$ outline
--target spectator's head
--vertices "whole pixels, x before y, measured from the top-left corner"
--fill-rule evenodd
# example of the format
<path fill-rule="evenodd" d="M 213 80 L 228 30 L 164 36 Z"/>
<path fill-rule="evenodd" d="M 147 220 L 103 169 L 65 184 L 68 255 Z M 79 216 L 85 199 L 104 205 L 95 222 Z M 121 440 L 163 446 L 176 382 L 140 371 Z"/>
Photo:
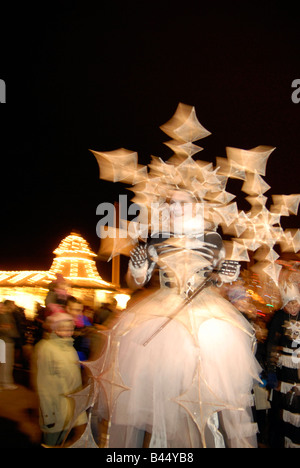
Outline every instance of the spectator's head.
<path fill-rule="evenodd" d="M 68 338 L 72 336 L 74 331 L 74 321 L 71 315 L 66 313 L 58 313 L 52 315 L 48 317 L 46 321 L 46 325 L 49 330 L 49 331 L 53 332 L 58 336 L 62 338 Z"/>
<path fill-rule="evenodd" d="M 75 320 L 78 316 L 82 315 L 83 311 L 83 306 L 82 302 L 78 299 L 72 296 L 70 296 L 67 300 L 66 307 L 65 309 L 67 313 L 71 315 Z"/>

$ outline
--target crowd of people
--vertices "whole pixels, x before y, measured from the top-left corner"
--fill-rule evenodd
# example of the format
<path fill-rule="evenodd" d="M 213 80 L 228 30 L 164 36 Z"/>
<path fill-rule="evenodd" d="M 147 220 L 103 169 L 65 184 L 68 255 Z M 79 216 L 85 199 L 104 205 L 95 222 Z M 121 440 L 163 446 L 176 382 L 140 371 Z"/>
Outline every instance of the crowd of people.
<path fill-rule="evenodd" d="M 0 349 L 0 391 L 11 391 L 19 388 L 15 378 L 16 370 L 21 368 L 29 373 L 30 377 L 27 383 L 38 395 L 40 411 L 39 419 L 42 438 L 41 442 L 46 446 L 56 446 L 61 444 L 68 432 L 68 425 L 72 417 L 72 403 L 68 395 L 81 389 L 86 383 L 88 377 L 81 363 L 92 358 L 100 352 L 101 344 L 101 337 L 97 332 L 111 327 L 119 313 L 113 303 L 103 303 L 94 310 L 79 299 L 67 293 L 66 282 L 59 274 L 57 280 L 50 284 L 49 291 L 43 306 L 37 302 L 34 320 L 27 319 L 23 308 L 18 306 L 13 300 L 6 300 L 0 303 L 0 341 L 3 345 Z M 83 412 L 75 423 L 71 433 L 77 433 L 76 428 L 84 427 L 86 416 Z"/>
<path fill-rule="evenodd" d="M 31 382 L 38 394 L 40 405 L 40 425 L 43 438 L 42 442 L 47 446 L 57 446 L 62 444 L 70 429 L 68 425 L 72 418 L 72 403 L 66 396 L 80 389 L 87 383 L 86 370 L 79 362 L 93 360 L 99 353 L 100 343 L 97 332 L 111 327 L 119 322 L 119 316 L 111 304 L 104 304 L 95 311 L 84 305 L 78 298 L 66 294 L 63 278 L 59 277 L 51 286 L 44 307 L 38 304 L 34 321 L 27 321 L 23 309 L 10 300 L 0 303 L 0 341 L 5 342 L 5 359 L 0 360 L 0 390 L 13 390 L 17 388 L 14 378 L 14 366 L 16 362 L 29 369 L 32 375 Z M 274 313 L 272 319 L 264 320 L 257 315 L 255 305 L 242 282 L 227 286 L 221 293 L 246 319 L 255 332 L 256 340 L 255 355 L 260 367 L 260 381 L 254 385 L 253 419 L 258 425 L 257 439 L 260 447 L 276 448 L 300 447 L 300 352 L 300 298 L 299 283 L 292 283 L 282 290 L 282 308 Z M 73 424 L 72 430 L 76 437 L 83 432 L 87 421 L 87 417 L 84 411 Z M 139 303 L 138 299 L 132 301 L 133 306 Z"/>

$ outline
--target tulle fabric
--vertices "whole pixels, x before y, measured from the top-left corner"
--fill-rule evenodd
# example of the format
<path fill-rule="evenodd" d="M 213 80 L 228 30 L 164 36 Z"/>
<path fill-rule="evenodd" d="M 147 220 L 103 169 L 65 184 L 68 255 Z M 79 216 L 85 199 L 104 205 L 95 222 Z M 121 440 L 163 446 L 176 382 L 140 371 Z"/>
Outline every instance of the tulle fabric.
<path fill-rule="evenodd" d="M 213 288 L 207 288 L 177 314 L 156 334 L 167 318 L 178 311 L 183 302 L 183 298 L 167 289 L 162 289 L 133 306 L 125 315 L 113 331 L 108 356 L 107 368 L 115 367 L 121 381 L 121 390 L 110 409 L 108 447 L 143 447 L 145 433 L 149 434 L 149 446 L 157 448 L 222 447 L 245 447 L 256 446 L 256 425 L 252 423 L 251 407 L 252 403 L 251 391 L 254 379 L 259 380 L 259 366 L 253 355 L 252 342 L 253 330 L 240 313 Z"/>

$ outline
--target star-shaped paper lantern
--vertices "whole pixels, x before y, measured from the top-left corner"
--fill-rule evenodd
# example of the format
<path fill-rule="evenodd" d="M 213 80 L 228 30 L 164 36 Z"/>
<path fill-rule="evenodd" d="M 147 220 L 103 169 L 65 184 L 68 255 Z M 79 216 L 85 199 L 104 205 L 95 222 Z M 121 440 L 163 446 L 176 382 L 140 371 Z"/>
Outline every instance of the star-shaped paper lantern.
<path fill-rule="evenodd" d="M 298 194 L 294 194 L 290 195 L 272 195 L 273 200 L 276 207 L 279 207 L 279 213 L 282 209 L 283 215 L 288 216 L 287 212 L 294 215 L 297 215 L 298 210 L 300 201 L 300 195 Z"/>
<path fill-rule="evenodd" d="M 270 155 L 275 149 L 274 147 L 261 145 L 252 149 L 247 150 L 231 147 L 226 147 L 227 156 L 231 164 L 246 171 L 247 172 L 256 173 L 260 175 L 265 176 L 266 172 L 266 166 L 268 159 Z"/>
<path fill-rule="evenodd" d="M 251 196 L 259 196 L 263 194 L 271 188 L 257 172 L 254 172 L 246 175 L 246 179 L 242 187 L 242 191 L 250 195 Z"/>
<path fill-rule="evenodd" d="M 175 140 L 171 140 L 163 143 L 170 148 L 174 153 L 176 157 L 172 156 L 174 163 L 177 161 L 179 163 L 183 161 L 186 157 L 190 157 L 194 155 L 203 150 L 203 148 L 199 147 L 200 146 L 194 144 L 191 142 L 183 143 L 180 141 Z"/>
<path fill-rule="evenodd" d="M 288 229 L 284 231 L 284 236 L 283 234 L 282 238 L 279 243 L 280 243 L 281 250 L 284 252 L 293 252 L 297 253 L 300 249 L 300 229 Z"/>
<path fill-rule="evenodd" d="M 138 157 L 137 153 L 123 148 L 107 152 L 100 152 L 92 150 L 91 151 L 96 158 L 99 166 L 100 172 L 100 178 L 106 180 L 114 182 L 118 180 L 118 177 L 115 172 L 117 168 L 125 168 L 137 169 L 137 164 Z"/>
<path fill-rule="evenodd" d="M 211 133 L 203 127 L 198 120 L 196 115 L 195 108 L 182 103 L 179 103 L 175 113 L 171 119 L 160 127 L 162 131 L 172 138 L 178 141 L 185 142 L 193 142 L 206 137 Z"/>

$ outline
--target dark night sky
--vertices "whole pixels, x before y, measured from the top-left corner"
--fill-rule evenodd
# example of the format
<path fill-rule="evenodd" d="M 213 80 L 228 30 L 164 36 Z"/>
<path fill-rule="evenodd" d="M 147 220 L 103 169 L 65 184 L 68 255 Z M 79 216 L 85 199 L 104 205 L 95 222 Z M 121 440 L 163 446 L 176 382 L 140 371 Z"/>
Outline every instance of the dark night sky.
<path fill-rule="evenodd" d="M 292 102 L 292 81 L 300 77 L 300 40 L 299 17 L 292 2 L 223 1 L 186 1 L 176 7 L 173 2 L 82 2 L 69 0 L 35 6 L 34 2 L 23 2 L 7 11 L 1 21 L 8 26 L 1 31 L 1 50 L 0 77 L 6 81 L 8 103 L 0 106 L 1 137 L 0 141 L 1 167 L 1 227 L 0 269 L 49 269 L 54 248 L 73 229 L 79 230 L 97 252 L 100 242 L 96 234 L 96 207 L 100 202 L 116 200 L 120 187 L 100 180 L 97 162 L 89 149 L 108 151 L 122 147 L 138 152 L 141 164 L 149 163 L 151 154 L 167 159 L 171 153 L 163 143 L 169 139 L 158 127 L 172 117 L 179 102 L 195 106 L 198 119 L 213 134 L 199 143 L 205 149 L 199 155 L 200 159 L 215 161 L 215 156 L 225 156 L 225 146 L 233 146 L 248 149 L 263 144 L 277 147 L 268 160 L 266 180 L 272 187 L 271 193 L 287 194 L 299 192 L 300 122 L 300 105 Z M 287 219 L 290 226 L 299 227 L 299 216 Z"/>

